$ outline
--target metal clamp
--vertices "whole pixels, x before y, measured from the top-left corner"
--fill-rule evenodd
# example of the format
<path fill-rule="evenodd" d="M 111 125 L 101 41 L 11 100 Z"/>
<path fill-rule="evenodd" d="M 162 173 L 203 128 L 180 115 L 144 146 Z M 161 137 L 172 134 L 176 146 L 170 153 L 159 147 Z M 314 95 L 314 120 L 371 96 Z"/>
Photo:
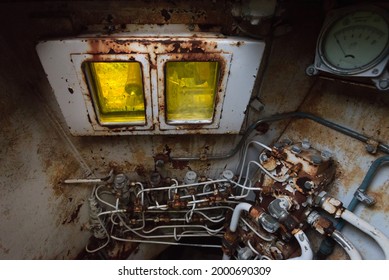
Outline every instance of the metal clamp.
<path fill-rule="evenodd" d="M 364 192 L 358 189 L 354 194 L 355 197 L 361 202 L 367 205 L 367 206 L 371 206 L 375 204 L 376 202 L 376 201 L 373 197 L 369 196 Z"/>

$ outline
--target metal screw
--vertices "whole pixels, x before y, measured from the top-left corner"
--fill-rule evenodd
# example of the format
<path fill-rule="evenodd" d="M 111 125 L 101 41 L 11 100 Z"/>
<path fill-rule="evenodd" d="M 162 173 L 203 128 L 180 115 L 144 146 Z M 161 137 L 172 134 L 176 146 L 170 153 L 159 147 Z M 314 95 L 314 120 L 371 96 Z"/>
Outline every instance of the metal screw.
<path fill-rule="evenodd" d="M 305 149 L 305 150 L 310 148 L 311 146 L 309 141 L 307 140 L 303 140 L 302 143 L 302 148 Z"/>
<path fill-rule="evenodd" d="M 284 144 L 289 146 L 290 145 L 293 143 L 292 140 L 291 140 L 288 138 L 283 138 L 285 139 L 281 140 L 282 144 L 283 142 Z"/>
<path fill-rule="evenodd" d="M 382 90 L 387 89 L 389 86 L 389 81 L 385 79 L 386 80 L 380 80 L 379 83 L 379 88 Z"/>
<path fill-rule="evenodd" d="M 322 162 L 322 158 L 320 156 L 316 155 L 312 155 L 311 159 L 313 163 L 317 165 L 321 163 Z"/>
<path fill-rule="evenodd" d="M 367 152 L 372 153 L 374 153 L 375 149 L 375 147 L 373 145 L 369 144 L 367 144 L 366 147 Z"/>
<path fill-rule="evenodd" d="M 230 170 L 224 170 L 222 174 L 222 177 L 228 180 L 232 180 L 234 176 L 234 173 Z"/>
<path fill-rule="evenodd" d="M 295 145 L 294 145 L 291 150 L 293 153 L 299 154 L 301 152 L 301 148 L 299 146 Z"/>
<path fill-rule="evenodd" d="M 264 162 L 266 162 L 268 159 L 267 155 L 264 153 L 260 155 L 260 159 L 261 163 Z"/>
<path fill-rule="evenodd" d="M 330 151 L 326 150 L 325 150 L 321 152 L 321 155 L 322 159 L 326 161 L 330 159 L 332 155 L 332 153 Z"/>
<path fill-rule="evenodd" d="M 114 182 L 115 188 L 123 188 L 124 186 L 124 184 L 126 180 L 126 176 L 123 174 L 119 174 L 115 176 Z"/>
<path fill-rule="evenodd" d="M 306 181 L 304 184 L 304 188 L 309 191 L 310 190 L 314 187 L 314 183 L 311 181 Z"/>

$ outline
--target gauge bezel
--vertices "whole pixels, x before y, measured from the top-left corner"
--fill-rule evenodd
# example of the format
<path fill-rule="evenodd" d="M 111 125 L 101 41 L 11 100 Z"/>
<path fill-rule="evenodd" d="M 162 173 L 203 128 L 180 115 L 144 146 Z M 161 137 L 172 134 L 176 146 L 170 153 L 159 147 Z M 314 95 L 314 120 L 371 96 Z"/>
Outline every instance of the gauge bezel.
<path fill-rule="evenodd" d="M 336 10 L 327 18 L 319 35 L 317 46 L 317 55 L 325 66 L 325 67 L 320 63 L 315 63 L 316 68 L 320 70 L 329 72 L 340 75 L 349 76 L 353 75 L 369 77 L 374 77 L 380 75 L 384 69 L 385 65 L 381 67 L 380 63 L 387 63 L 389 51 L 389 36 L 382 52 L 370 62 L 363 66 L 352 69 L 347 69 L 336 66 L 329 62 L 324 51 L 324 44 L 326 41 L 327 36 L 337 22 L 350 14 L 357 12 L 365 12 L 363 11 L 373 12 L 379 15 L 384 19 L 389 31 L 389 13 L 383 9 L 377 6 L 364 5 L 362 6 L 358 6 L 348 7 Z M 376 68 L 372 72 L 372 68 Z"/>

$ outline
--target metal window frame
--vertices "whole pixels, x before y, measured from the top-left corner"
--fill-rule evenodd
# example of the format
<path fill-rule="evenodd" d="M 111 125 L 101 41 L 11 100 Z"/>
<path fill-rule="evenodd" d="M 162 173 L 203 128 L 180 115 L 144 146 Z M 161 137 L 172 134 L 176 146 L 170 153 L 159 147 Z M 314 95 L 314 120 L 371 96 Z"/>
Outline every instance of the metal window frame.
<path fill-rule="evenodd" d="M 217 87 L 215 95 L 215 105 L 213 117 L 211 122 L 194 121 L 180 122 L 173 124 L 166 121 L 166 112 L 167 108 L 165 94 L 165 66 L 166 62 L 185 61 L 204 61 L 204 54 L 199 55 L 193 54 L 184 54 L 174 53 L 172 54 L 163 54 L 157 56 L 157 65 L 158 77 L 162 77 L 158 79 L 158 94 L 159 114 L 160 126 L 161 130 L 166 130 L 185 129 L 189 130 L 195 128 L 196 125 L 201 125 L 203 129 L 214 129 L 219 127 L 220 120 L 224 101 L 224 97 L 226 92 L 228 76 L 232 55 L 228 53 L 210 54 L 211 59 L 207 61 L 216 61 L 220 63 L 219 78 L 217 82 Z"/>
<path fill-rule="evenodd" d="M 150 66 L 148 54 L 107 54 L 103 55 L 85 54 L 71 54 L 71 58 L 73 62 L 74 69 L 76 73 L 86 108 L 86 111 L 81 112 L 75 117 L 79 118 L 82 114 L 83 119 L 84 118 L 89 116 L 89 119 L 94 131 L 109 131 L 113 128 L 119 129 L 121 127 L 125 128 L 130 127 L 134 130 L 147 130 L 152 129 L 153 125 L 152 103 L 151 96 L 150 73 Z M 138 62 L 141 64 L 141 68 L 143 81 L 143 86 L 145 98 L 145 124 L 124 123 L 100 124 L 98 115 L 98 109 L 95 107 L 93 94 L 90 90 L 88 78 L 83 69 L 83 62 Z M 75 119 L 70 121 L 75 122 Z"/>
<path fill-rule="evenodd" d="M 207 134 L 233 134 L 239 133 L 244 120 L 246 111 L 254 86 L 265 46 L 264 42 L 252 39 L 236 37 L 227 37 L 220 34 L 184 32 L 180 33 L 176 26 L 173 32 L 169 33 L 165 28 L 155 26 L 150 29 L 150 33 L 140 32 L 126 33 L 107 35 L 100 35 L 96 34 L 73 38 L 42 41 L 36 47 L 40 59 L 68 127 L 72 135 L 79 136 L 136 135 Z M 92 59 L 96 61 L 107 60 L 136 60 L 142 63 L 146 100 L 146 126 L 133 125 L 125 126 L 102 126 L 98 123 L 87 84 L 81 66 L 84 61 Z M 207 124 L 170 125 L 166 123 L 164 107 L 165 99 L 163 86 L 164 76 L 162 62 L 167 59 L 179 59 L 180 57 L 190 60 L 196 59 L 203 61 L 219 59 L 224 65 L 218 92 L 220 91 L 217 108 L 213 123 Z"/>

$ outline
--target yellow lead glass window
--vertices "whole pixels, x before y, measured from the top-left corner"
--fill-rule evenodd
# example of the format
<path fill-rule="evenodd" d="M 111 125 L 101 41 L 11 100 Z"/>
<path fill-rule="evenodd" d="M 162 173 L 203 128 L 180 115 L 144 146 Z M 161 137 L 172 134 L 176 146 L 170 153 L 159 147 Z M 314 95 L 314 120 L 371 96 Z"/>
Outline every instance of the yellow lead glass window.
<path fill-rule="evenodd" d="M 124 124 L 137 125 L 141 125 L 146 123 L 145 110 L 145 98 L 141 68 L 140 62 L 85 62 L 85 68 L 91 90 L 96 111 L 100 124 L 105 125 L 120 125 Z"/>
<path fill-rule="evenodd" d="M 215 106 L 215 98 L 218 84 L 219 66 L 219 62 L 181 61 L 171 61 L 166 63 L 166 122 L 170 124 L 193 123 L 212 123 Z"/>

